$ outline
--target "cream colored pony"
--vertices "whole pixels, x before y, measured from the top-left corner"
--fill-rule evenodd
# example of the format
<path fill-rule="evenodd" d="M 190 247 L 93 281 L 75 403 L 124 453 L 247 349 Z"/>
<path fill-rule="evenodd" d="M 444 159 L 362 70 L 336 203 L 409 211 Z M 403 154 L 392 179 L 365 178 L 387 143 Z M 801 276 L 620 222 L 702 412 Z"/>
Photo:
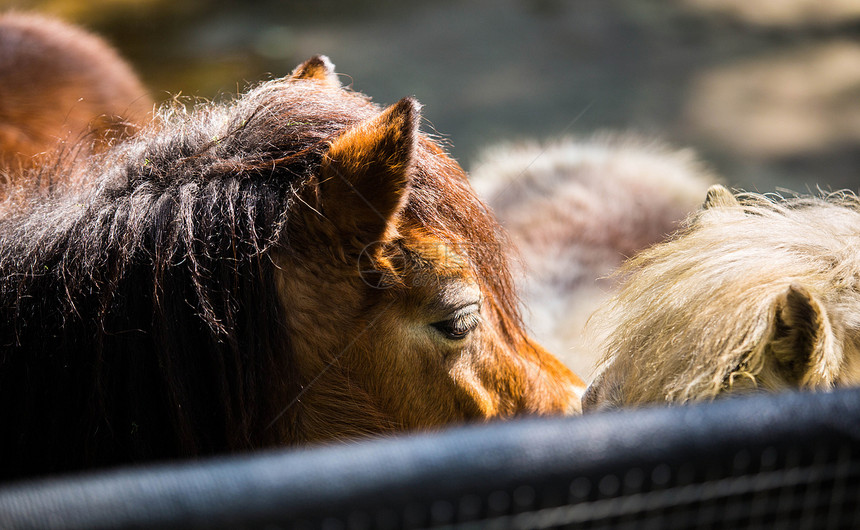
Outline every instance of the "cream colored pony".
<path fill-rule="evenodd" d="M 860 200 L 853 194 L 841 193 L 819 198 L 803 197 L 784 199 L 748 194 L 735 197 L 722 186 L 711 187 L 703 208 L 690 222 L 688 228 L 672 240 L 649 249 L 628 262 L 620 271 L 628 277 L 618 295 L 592 318 L 591 326 L 601 341 L 602 370 L 587 391 L 582 405 L 589 410 L 650 403 L 678 403 L 712 399 L 722 394 L 759 390 L 772 391 L 789 388 L 826 389 L 860 382 Z"/>
<path fill-rule="evenodd" d="M 594 137 L 590 139 L 562 139 L 542 144 L 531 143 L 500 146 L 487 150 L 471 173 L 472 184 L 490 205 L 518 248 L 525 266 L 521 288 L 525 317 L 536 338 L 577 373 L 587 377 L 598 359 L 582 340 L 581 332 L 589 315 L 615 291 L 617 280 L 608 276 L 628 257 L 678 229 L 686 216 L 698 209 L 708 186 L 717 180 L 689 150 L 670 149 L 659 143 L 627 135 Z"/>

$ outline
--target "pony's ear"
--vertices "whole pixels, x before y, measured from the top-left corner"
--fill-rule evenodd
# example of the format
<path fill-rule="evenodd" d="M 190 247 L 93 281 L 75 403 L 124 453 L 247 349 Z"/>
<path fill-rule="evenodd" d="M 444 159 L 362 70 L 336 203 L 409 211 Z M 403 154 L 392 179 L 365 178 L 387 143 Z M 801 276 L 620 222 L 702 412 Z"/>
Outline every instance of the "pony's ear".
<path fill-rule="evenodd" d="M 823 306 L 814 295 L 798 283 L 793 283 L 775 299 L 774 306 L 772 331 L 767 350 L 775 362 L 781 376 L 793 384 L 806 387 L 831 386 L 839 361 L 832 330 L 828 316 Z"/>
<path fill-rule="evenodd" d="M 739 203 L 732 193 L 725 187 L 719 184 L 714 184 L 708 190 L 703 206 L 704 209 L 725 208 L 730 207 L 739 206 Z"/>
<path fill-rule="evenodd" d="M 333 141 L 321 165 L 319 197 L 324 216 L 332 223 L 342 239 L 366 244 L 385 239 L 390 230 L 394 228 L 394 220 L 406 202 L 411 182 L 411 169 L 417 142 L 417 127 L 420 117 L 420 105 L 412 98 L 405 98 L 375 117 L 356 124 Z"/>
<path fill-rule="evenodd" d="M 296 67 L 290 76 L 294 79 L 311 79 L 335 86 L 341 86 L 334 70 L 334 65 L 326 55 L 316 55 Z"/>

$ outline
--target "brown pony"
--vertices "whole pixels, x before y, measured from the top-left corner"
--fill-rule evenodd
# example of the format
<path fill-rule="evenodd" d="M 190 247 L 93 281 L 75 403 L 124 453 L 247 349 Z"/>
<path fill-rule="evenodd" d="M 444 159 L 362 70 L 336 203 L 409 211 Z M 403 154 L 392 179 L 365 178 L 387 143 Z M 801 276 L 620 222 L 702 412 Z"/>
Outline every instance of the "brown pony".
<path fill-rule="evenodd" d="M 772 391 L 789 388 L 824 389 L 860 383 L 860 202 L 855 195 L 842 193 L 822 198 L 775 199 L 749 193 L 736 198 L 720 185 L 709 190 L 704 209 L 693 218 L 688 228 L 672 240 L 641 253 L 622 268 L 629 276 L 615 299 L 590 321 L 602 339 L 602 370 L 587 391 L 583 406 L 590 410 L 648 403 L 677 403 L 712 399 L 724 394 L 757 390 Z"/>
<path fill-rule="evenodd" d="M 361 95 L 341 88 L 326 58 L 316 57 L 299 66 L 290 78 L 264 83 L 230 104 L 201 106 L 189 112 L 175 105 L 162 109 L 151 127 L 94 159 L 85 170 L 77 163 L 64 171 L 89 173 L 86 178 L 59 174 L 59 182 L 82 180 L 86 188 L 57 192 L 0 216 L 0 342 L 0 449 L 5 477 L 164 458 L 183 457 L 366 436 L 527 414 L 578 413 L 582 381 L 527 337 L 522 330 L 498 224 L 472 191 L 463 170 L 428 137 L 418 132 L 419 104 L 408 98 L 382 110 Z"/>
<path fill-rule="evenodd" d="M 142 121 L 152 110 L 152 101 L 132 70 L 107 43 L 98 37 L 54 19 L 32 14 L 8 13 L 0 15 L 0 164 L 13 171 L 34 164 L 33 157 L 54 149 L 69 141 L 78 148 L 97 148 L 112 139 L 130 134 L 135 123 Z M 6 177 L 14 180 L 14 174 Z"/>
<path fill-rule="evenodd" d="M 474 186 L 489 204 L 521 253 L 526 271 L 522 278 L 522 292 L 525 320 L 539 342 L 579 374 L 588 376 L 598 359 L 581 334 L 589 315 L 617 289 L 617 278 L 610 276 L 626 257 L 661 240 L 679 228 L 684 218 L 700 206 L 702 196 L 716 179 L 689 150 L 679 150 L 627 134 L 578 139 L 560 139 L 542 144 L 530 143 L 498 146 L 487 150 L 471 173 Z"/>

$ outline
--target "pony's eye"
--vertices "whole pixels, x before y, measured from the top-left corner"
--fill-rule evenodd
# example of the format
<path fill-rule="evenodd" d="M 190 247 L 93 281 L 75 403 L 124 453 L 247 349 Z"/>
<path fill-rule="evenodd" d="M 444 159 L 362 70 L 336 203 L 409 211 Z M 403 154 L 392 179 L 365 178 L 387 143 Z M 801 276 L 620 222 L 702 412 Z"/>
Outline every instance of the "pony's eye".
<path fill-rule="evenodd" d="M 468 308 L 459 311 L 447 319 L 429 324 L 449 340 L 460 340 L 464 339 L 477 327 L 480 322 L 480 313 L 476 304 Z"/>

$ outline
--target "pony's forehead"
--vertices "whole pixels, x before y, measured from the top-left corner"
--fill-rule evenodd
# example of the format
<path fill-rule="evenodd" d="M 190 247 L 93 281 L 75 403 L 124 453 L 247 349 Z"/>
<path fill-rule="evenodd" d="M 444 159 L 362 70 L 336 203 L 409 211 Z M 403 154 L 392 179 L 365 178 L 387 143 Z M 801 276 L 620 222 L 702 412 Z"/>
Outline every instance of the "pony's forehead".
<path fill-rule="evenodd" d="M 431 265 L 441 274 L 460 275 L 474 272 L 484 274 L 492 272 L 486 267 L 495 267 L 499 264 L 485 258 L 488 253 L 500 254 L 499 225 L 474 192 L 463 169 L 429 138 L 422 135 L 413 168 L 412 184 L 407 205 L 403 213 L 401 232 L 405 237 L 403 244 L 417 264 Z M 492 271 L 496 274 L 503 271 Z"/>
<path fill-rule="evenodd" d="M 402 251 L 403 257 L 410 267 L 421 271 L 430 272 L 440 277 L 469 277 L 473 276 L 472 266 L 468 258 L 471 253 L 467 243 L 463 241 L 444 240 L 438 236 L 434 235 L 423 230 L 408 230 L 399 247 Z"/>
<path fill-rule="evenodd" d="M 653 253 L 647 251 L 643 254 L 661 255 L 671 263 L 684 263 L 684 255 L 690 264 L 708 270 L 719 271 L 714 262 L 733 264 L 733 268 L 744 268 L 743 261 L 760 260 L 762 266 L 773 268 L 790 263 L 818 268 L 818 262 L 834 261 L 851 264 L 860 259 L 860 210 L 852 203 L 831 202 L 825 199 L 802 198 L 775 203 L 761 200 L 736 206 L 702 210 L 696 216 L 689 228 L 674 239 L 655 247 Z M 761 259 L 764 254 L 770 259 Z"/>
<path fill-rule="evenodd" d="M 699 212 L 694 228 L 702 227 L 716 229 L 724 225 L 747 226 L 754 230 L 785 237 L 808 237 L 809 232 L 816 229 L 826 229 L 829 234 L 837 235 L 852 231 L 856 234 L 860 228 L 860 202 L 852 195 L 842 195 L 833 198 L 801 197 L 776 201 L 758 196 L 746 197 L 738 206 L 706 209 Z M 797 226 L 800 232 L 793 231 L 785 234 L 778 233 L 779 227 Z"/>

